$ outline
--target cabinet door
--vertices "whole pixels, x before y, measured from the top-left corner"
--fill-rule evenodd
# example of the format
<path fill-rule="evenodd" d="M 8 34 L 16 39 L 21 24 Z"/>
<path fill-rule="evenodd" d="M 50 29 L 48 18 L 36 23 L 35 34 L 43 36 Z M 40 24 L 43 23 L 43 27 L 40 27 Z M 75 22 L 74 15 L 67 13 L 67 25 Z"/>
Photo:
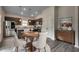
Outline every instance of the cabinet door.
<path fill-rule="evenodd" d="M 75 36 L 73 31 L 64 31 L 66 32 L 62 31 L 58 31 L 60 32 L 57 32 L 56 37 L 57 35 L 57 39 L 67 42 L 72 43 L 74 43 L 74 36 Z"/>

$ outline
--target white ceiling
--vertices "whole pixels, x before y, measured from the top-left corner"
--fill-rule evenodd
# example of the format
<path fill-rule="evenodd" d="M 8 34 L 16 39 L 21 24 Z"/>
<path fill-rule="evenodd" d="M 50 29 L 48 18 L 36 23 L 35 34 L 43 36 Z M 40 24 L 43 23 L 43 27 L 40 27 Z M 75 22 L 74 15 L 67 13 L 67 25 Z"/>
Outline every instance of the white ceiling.
<path fill-rule="evenodd" d="M 33 14 L 35 16 L 39 15 L 42 11 L 49 7 L 50 6 L 3 6 L 3 8 L 6 13 L 15 15 L 28 17 L 32 15 Z M 24 10 L 25 7 L 26 10 Z M 23 14 L 20 13 L 24 12 L 23 13 Z"/>

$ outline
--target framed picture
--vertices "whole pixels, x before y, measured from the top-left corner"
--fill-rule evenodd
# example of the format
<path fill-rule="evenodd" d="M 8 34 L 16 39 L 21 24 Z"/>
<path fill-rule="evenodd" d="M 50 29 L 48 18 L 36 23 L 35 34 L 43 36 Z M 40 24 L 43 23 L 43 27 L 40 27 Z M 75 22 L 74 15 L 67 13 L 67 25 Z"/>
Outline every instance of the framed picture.
<path fill-rule="evenodd" d="M 57 19 L 58 23 L 57 26 L 58 24 L 57 28 L 58 26 L 58 30 L 72 30 L 72 17 L 61 17 L 63 18 L 59 18 Z"/>

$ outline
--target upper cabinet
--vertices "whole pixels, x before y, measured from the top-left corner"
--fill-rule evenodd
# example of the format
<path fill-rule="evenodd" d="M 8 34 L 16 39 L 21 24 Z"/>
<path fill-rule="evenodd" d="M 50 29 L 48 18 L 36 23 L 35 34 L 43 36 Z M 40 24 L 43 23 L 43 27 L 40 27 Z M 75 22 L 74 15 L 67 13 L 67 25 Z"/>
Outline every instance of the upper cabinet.
<path fill-rule="evenodd" d="M 16 26 L 17 25 L 21 25 L 21 21 L 20 20 L 21 18 L 9 17 L 5 16 L 5 20 L 8 21 L 15 21 Z"/>
<path fill-rule="evenodd" d="M 29 25 L 42 25 L 42 18 L 38 18 L 40 19 L 32 19 L 34 20 L 29 19 L 28 21 Z"/>
<path fill-rule="evenodd" d="M 33 26 L 32 30 L 33 29 L 32 31 L 36 31 L 41 32 L 42 24 L 42 18 L 38 18 L 40 19 L 32 19 L 34 20 L 29 19 L 28 21 L 28 25 Z"/>

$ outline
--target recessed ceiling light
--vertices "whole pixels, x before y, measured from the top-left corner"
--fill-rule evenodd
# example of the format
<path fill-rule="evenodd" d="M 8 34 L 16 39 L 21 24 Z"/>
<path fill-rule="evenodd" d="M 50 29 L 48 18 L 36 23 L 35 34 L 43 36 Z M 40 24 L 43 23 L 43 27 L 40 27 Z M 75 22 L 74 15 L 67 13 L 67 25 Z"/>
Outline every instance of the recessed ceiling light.
<path fill-rule="evenodd" d="M 23 8 L 24 11 L 28 9 L 24 8 Z"/>
<path fill-rule="evenodd" d="M 36 11 L 35 14 L 38 14 L 38 11 Z"/>
<path fill-rule="evenodd" d="M 21 12 L 21 15 L 23 15 L 23 12 Z"/>
<path fill-rule="evenodd" d="M 34 16 L 32 13 L 31 16 Z"/>

